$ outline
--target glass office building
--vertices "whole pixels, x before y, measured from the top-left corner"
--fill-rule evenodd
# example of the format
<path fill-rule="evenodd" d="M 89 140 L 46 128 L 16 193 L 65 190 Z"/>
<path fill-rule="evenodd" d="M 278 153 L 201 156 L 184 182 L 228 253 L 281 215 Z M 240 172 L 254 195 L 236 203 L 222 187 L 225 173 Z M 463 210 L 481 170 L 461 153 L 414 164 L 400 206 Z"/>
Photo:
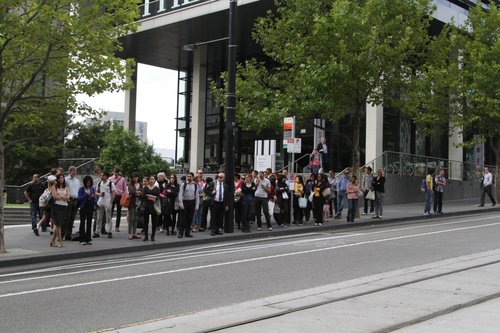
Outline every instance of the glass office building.
<path fill-rule="evenodd" d="M 209 88 L 210 82 L 215 81 L 220 87 L 220 73 L 227 69 L 227 47 L 229 0 L 143 0 L 141 5 L 140 26 L 137 32 L 123 38 L 123 52 L 119 55 L 125 58 L 133 58 L 140 63 L 176 70 L 178 74 L 178 83 L 176 119 L 177 142 L 176 159 L 182 157 L 188 169 L 192 171 L 203 167 L 209 172 L 216 172 L 224 162 L 224 111 L 212 98 Z M 473 160 L 473 154 L 455 146 L 461 142 L 460 136 L 449 136 L 447 132 L 440 136 L 427 136 L 405 115 L 397 110 L 367 104 L 361 135 L 361 162 L 372 160 L 384 151 L 393 151 L 460 161 Z M 274 8 L 274 0 L 238 0 L 237 59 L 243 61 L 252 57 L 262 58 L 261 48 L 250 38 L 255 19 Z M 281 128 L 264 130 L 258 134 L 236 129 L 235 143 L 236 170 L 243 172 L 253 168 L 254 140 L 275 139 L 279 144 L 283 137 Z M 329 166 L 338 171 L 349 164 L 351 154 L 344 138 L 350 131 L 350 122 L 347 118 L 335 123 L 325 122 L 324 133 L 333 152 L 330 157 Z M 434 0 L 437 9 L 431 29 L 431 33 L 439 31 L 443 23 L 453 19 L 459 24 L 466 19 L 468 7 L 476 5 L 474 0 Z M 301 119 L 297 125 L 297 136 L 302 137 L 302 154 L 310 154 L 322 131 L 314 131 L 314 119 Z M 126 126 L 134 129 L 135 115 L 135 90 L 128 91 L 129 101 L 126 107 Z M 277 144 L 277 168 L 287 160 L 286 152 Z"/>

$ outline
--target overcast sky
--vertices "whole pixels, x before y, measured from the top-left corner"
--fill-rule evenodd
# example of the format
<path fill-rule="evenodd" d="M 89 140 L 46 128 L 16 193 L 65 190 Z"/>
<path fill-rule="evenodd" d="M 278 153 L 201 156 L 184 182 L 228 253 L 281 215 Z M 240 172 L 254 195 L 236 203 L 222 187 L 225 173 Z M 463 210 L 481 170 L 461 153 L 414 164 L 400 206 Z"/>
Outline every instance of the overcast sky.
<path fill-rule="evenodd" d="M 147 122 L 147 131 L 148 141 L 158 149 L 175 149 L 175 124 L 177 96 L 177 72 L 157 67 L 139 64 L 138 68 L 137 99 L 137 120 Z M 119 93 L 104 93 L 91 98 L 81 95 L 77 97 L 79 101 L 84 101 L 95 109 L 102 109 L 106 111 L 124 112 L 125 98 L 125 92 Z"/>

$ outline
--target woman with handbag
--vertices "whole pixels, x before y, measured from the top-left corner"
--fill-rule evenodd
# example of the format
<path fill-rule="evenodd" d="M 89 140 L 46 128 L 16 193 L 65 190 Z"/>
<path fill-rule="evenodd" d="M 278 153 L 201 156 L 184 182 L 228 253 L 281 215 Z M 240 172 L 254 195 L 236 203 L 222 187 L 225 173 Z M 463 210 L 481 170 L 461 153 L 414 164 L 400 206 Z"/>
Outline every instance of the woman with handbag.
<path fill-rule="evenodd" d="M 305 201 L 305 207 L 307 207 L 307 198 L 304 198 L 304 186 L 303 177 L 299 174 L 295 179 L 294 188 L 293 205 L 294 211 L 293 209 L 294 224 L 303 225 L 304 209 L 301 205 L 304 206 L 304 203 L 301 204 L 300 201 Z"/>
<path fill-rule="evenodd" d="M 155 241 L 155 233 L 157 228 L 158 218 L 159 214 L 155 206 L 156 201 L 159 200 L 160 194 L 159 188 L 155 185 L 156 179 L 154 175 L 151 175 L 148 179 L 148 184 L 143 190 L 142 196 L 145 203 L 144 220 L 144 224 L 143 228 L 144 236 L 143 241 L 148 241 L 148 236 L 149 216 L 151 216 L 151 222 L 152 226 L 151 233 L 151 241 Z M 161 214 L 161 208 L 160 211 Z"/>
<path fill-rule="evenodd" d="M 318 174 L 318 178 L 313 184 L 313 210 L 315 221 L 316 226 L 323 226 L 323 207 L 325 203 L 325 197 L 323 193 L 327 187 L 329 190 L 329 185 L 326 179 L 323 174 Z"/>
<path fill-rule="evenodd" d="M 279 219 L 278 224 L 280 227 L 284 227 L 289 226 L 290 208 L 290 194 L 288 185 L 286 183 L 286 177 L 282 174 L 280 174 L 276 183 L 277 201 L 276 199 L 277 204 L 280 208 Z"/>
<path fill-rule="evenodd" d="M 176 204 L 176 200 L 178 196 L 180 188 L 179 187 L 176 175 L 172 174 L 169 178 L 169 182 L 166 186 L 166 196 L 168 200 L 168 208 L 169 210 L 167 214 L 167 228 L 166 235 L 176 235 L 175 227 L 176 225 L 176 220 L 178 213 L 178 208 Z"/>
<path fill-rule="evenodd" d="M 305 222 L 307 223 L 310 219 L 311 212 L 313 209 L 313 202 L 311 194 L 313 193 L 313 186 L 316 180 L 316 175 L 312 174 L 305 184 L 305 196 L 308 200 L 307 201 L 307 206 L 304 210 Z"/>
<path fill-rule="evenodd" d="M 373 181 L 372 168 L 368 166 L 365 170 L 365 174 L 363 177 L 363 181 L 362 185 L 364 201 L 364 208 L 363 215 L 367 215 L 368 213 L 368 206 L 370 206 L 370 214 L 374 214 L 374 200 L 369 198 L 368 194 L 371 190 Z"/>
<path fill-rule="evenodd" d="M 250 233 L 250 221 L 252 220 L 252 216 L 255 199 L 255 192 L 257 187 L 253 180 L 252 174 L 247 174 L 245 177 L 245 182 L 242 184 L 241 189 L 242 196 L 240 200 L 242 209 L 242 217 L 241 221 L 242 225 L 242 232 L 246 233 Z"/>
<path fill-rule="evenodd" d="M 351 178 L 351 181 L 347 184 L 347 188 L 346 192 L 348 201 L 348 205 L 347 222 L 354 222 L 356 212 L 358 208 L 358 196 L 360 191 L 359 188 L 357 178 L 354 174 Z"/>
<path fill-rule="evenodd" d="M 375 193 L 375 214 L 376 215 L 371 218 L 377 219 L 381 219 L 382 218 L 383 210 L 383 205 L 385 189 L 385 177 L 384 177 L 381 169 L 377 169 L 376 176 L 373 180 L 372 187 L 372 189 Z"/>
<path fill-rule="evenodd" d="M 137 172 L 133 172 L 131 176 L 131 180 L 128 184 L 128 191 L 130 199 L 127 215 L 128 227 L 128 240 L 140 238 L 137 235 L 137 228 L 139 215 L 144 213 L 139 209 L 142 202 L 140 198 L 142 194 L 142 184 L 140 180 L 139 174 Z"/>

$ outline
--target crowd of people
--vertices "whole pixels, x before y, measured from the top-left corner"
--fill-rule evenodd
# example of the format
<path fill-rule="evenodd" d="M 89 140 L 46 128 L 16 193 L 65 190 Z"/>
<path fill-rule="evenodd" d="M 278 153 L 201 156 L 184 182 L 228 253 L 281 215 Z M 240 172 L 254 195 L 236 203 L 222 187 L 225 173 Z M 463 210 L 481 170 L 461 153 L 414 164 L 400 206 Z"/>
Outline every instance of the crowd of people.
<path fill-rule="evenodd" d="M 111 239 L 114 232 L 120 232 L 122 207 L 127 207 L 128 238 L 154 242 L 157 232 L 180 238 L 193 237 L 192 233 L 209 231 L 212 236 L 222 234 L 225 223 L 233 223 L 244 233 L 251 232 L 251 225 L 256 222 L 258 232 L 262 230 L 264 217 L 267 230 L 273 230 L 271 216 L 277 226 L 283 228 L 291 224 L 300 225 L 313 220 L 315 226 L 321 226 L 327 218 L 341 219 L 343 210 L 347 205 L 346 222 L 355 222 L 359 199 L 363 200 L 362 215 L 371 214 L 373 219 L 382 219 L 385 189 L 385 178 L 381 169 L 377 169 L 374 175 L 372 168 L 367 166 L 360 182 L 348 167 L 337 177 L 332 170 L 327 174 L 313 172 L 307 180 L 300 174 L 291 179 L 286 169 L 278 174 L 269 169 L 262 171 L 253 171 L 242 176 L 234 174 L 234 193 L 230 197 L 225 173 L 219 172 L 214 179 L 204 176 L 202 169 L 195 174 L 190 172 L 179 178 L 174 174 L 167 176 L 164 172 L 142 177 L 135 171 L 127 178 L 122 175 L 119 168 L 115 168 L 112 175 L 96 166 L 92 175 L 86 175 L 80 184 L 76 167 L 70 166 L 66 176 L 63 169 L 53 169 L 44 184 L 36 173 L 24 194 L 30 205 L 32 230 L 38 237 L 40 228 L 44 233 L 50 229 L 51 237 L 50 246 L 63 247 L 63 240 L 79 240 L 82 245 L 92 245 L 92 239 L 104 236 Z M 425 196 L 424 215 L 442 213 L 443 192 L 446 186 L 446 179 L 444 169 L 436 176 L 434 170 L 430 170 L 422 185 Z M 483 187 L 481 207 L 486 194 L 491 198 L 492 206 L 496 204 L 491 192 L 493 182 L 491 174 L 486 167 L 481 183 Z M 227 213 L 230 206 L 228 200 L 234 200 L 234 221 L 227 221 Z M 73 233 L 74 223 L 79 210 L 80 224 L 78 233 Z M 111 218 L 116 210 L 116 217 L 114 227 Z M 431 213 L 432 200 L 435 206 Z M 319 152 L 314 156 L 321 156 Z"/>

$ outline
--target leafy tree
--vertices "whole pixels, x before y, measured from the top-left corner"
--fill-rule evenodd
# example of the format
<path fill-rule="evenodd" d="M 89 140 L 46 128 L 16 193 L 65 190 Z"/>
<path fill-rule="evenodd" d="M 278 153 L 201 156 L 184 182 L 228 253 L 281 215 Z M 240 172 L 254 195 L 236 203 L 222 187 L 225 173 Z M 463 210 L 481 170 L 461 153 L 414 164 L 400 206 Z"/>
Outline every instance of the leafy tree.
<path fill-rule="evenodd" d="M 116 167 L 120 167 L 124 175 L 130 175 L 133 171 L 138 172 L 145 177 L 163 171 L 169 174 L 170 168 L 167 162 L 161 158 L 161 156 L 155 153 L 153 146 L 140 140 L 140 138 L 133 133 L 117 126 L 106 134 L 104 139 L 105 145 L 101 152 L 98 163 L 101 167 L 108 170 L 112 170 Z"/>
<path fill-rule="evenodd" d="M 123 62 L 114 55 L 121 49 L 117 38 L 136 29 L 134 20 L 138 15 L 137 0 L 104 0 L 84 1 L 62 0 L 13 0 L 0 2 L 0 193 L 3 193 L 5 174 L 5 151 L 20 141 L 10 129 L 26 124 L 38 123 L 56 110 L 69 110 L 73 112 L 86 112 L 75 102 L 74 95 L 81 93 L 91 95 L 106 91 L 114 91 L 124 88 L 127 75 L 131 73 L 133 61 Z M 3 218 L 3 196 L 0 196 L 0 252 L 5 252 Z M 41 140 L 39 145 L 46 145 Z"/>
<path fill-rule="evenodd" d="M 353 150 L 352 163 L 356 170 L 360 165 L 360 126 L 366 103 L 382 104 L 387 106 L 400 107 L 399 98 L 413 75 L 416 63 L 424 60 L 429 39 L 428 30 L 434 8 L 429 0 L 354 0 L 278 0 L 277 12 L 270 12 L 266 17 L 258 19 L 254 29 L 254 38 L 262 47 L 264 52 L 269 58 L 268 62 L 251 59 L 239 65 L 237 75 L 237 122 L 245 129 L 259 130 L 263 128 L 279 127 L 283 117 L 295 115 L 302 118 L 321 117 L 335 122 L 349 115 L 351 121 Z M 217 100 L 223 105 L 222 90 L 216 90 Z"/>
<path fill-rule="evenodd" d="M 428 62 L 419 68 L 419 75 L 414 82 L 414 94 L 410 95 L 407 101 L 414 104 L 414 111 L 412 115 L 416 121 L 431 128 L 437 124 L 448 126 L 453 130 L 464 134 L 464 146 L 470 146 L 478 143 L 471 134 L 482 136 L 483 140 L 490 140 L 496 156 L 496 179 L 500 179 L 500 119 L 500 10 L 491 0 L 488 9 L 484 10 L 480 3 L 470 11 L 467 19 L 463 26 L 457 26 L 453 23 L 446 27 L 443 34 L 433 42 L 431 49 L 434 54 L 430 57 Z M 500 184 L 496 180 L 497 197 L 500 190 Z"/>
<path fill-rule="evenodd" d="M 69 138 L 64 145 L 65 152 L 64 153 L 65 157 L 98 157 L 105 144 L 104 140 L 106 135 L 110 130 L 111 126 L 111 122 L 108 121 L 102 124 L 97 121 L 93 121 L 90 123 L 83 123 L 79 122 L 70 125 Z"/>

